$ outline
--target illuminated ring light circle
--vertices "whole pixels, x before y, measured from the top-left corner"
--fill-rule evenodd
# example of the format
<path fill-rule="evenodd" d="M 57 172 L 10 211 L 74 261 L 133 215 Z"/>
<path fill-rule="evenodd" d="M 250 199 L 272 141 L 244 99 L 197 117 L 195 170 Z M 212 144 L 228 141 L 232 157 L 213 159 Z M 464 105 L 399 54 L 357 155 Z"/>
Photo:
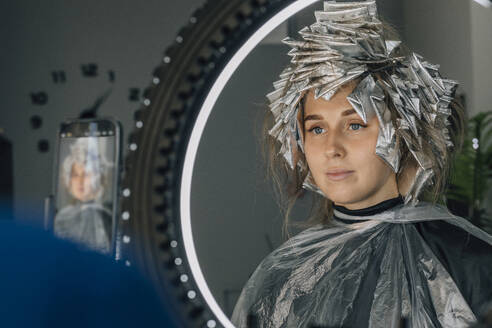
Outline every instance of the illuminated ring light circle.
<path fill-rule="evenodd" d="M 293 15 L 308 6 L 319 0 L 299 0 L 289 5 L 273 16 L 254 33 L 235 54 L 227 64 L 218 77 L 207 96 L 198 116 L 192 131 L 191 137 L 185 155 L 185 159 L 181 181 L 180 203 L 181 217 L 181 227 L 186 253 L 193 275 L 202 295 L 216 316 L 225 328 L 235 328 L 217 303 L 209 289 L 199 265 L 199 261 L 196 254 L 192 234 L 190 206 L 191 208 L 191 196 L 192 176 L 196 155 L 201 137 L 212 109 L 226 84 L 235 71 L 241 63 L 254 48 L 274 29 Z"/>
<path fill-rule="evenodd" d="M 129 150 L 125 163 L 125 173 L 121 190 L 119 227 L 117 237 L 116 259 L 143 270 L 166 300 L 166 304 L 185 327 L 234 327 L 212 295 L 201 270 L 194 246 L 191 223 L 190 198 L 193 168 L 199 142 L 213 107 L 229 79 L 241 63 L 262 39 L 283 22 L 298 12 L 319 0 L 209 0 L 191 16 L 189 24 L 180 30 L 173 45 L 166 50 L 161 63 L 154 71 L 150 85 L 144 92 L 141 106 L 135 113 L 135 128 L 129 137 Z"/>

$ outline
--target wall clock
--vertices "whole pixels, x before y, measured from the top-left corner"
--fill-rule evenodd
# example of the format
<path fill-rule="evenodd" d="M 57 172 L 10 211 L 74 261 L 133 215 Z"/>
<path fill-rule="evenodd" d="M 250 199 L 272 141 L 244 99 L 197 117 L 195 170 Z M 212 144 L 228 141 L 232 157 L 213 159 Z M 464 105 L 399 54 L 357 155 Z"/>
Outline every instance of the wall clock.
<path fill-rule="evenodd" d="M 104 2 L 56 2 L 47 7 L 27 0 L 1 4 L 0 16 L 7 32 L 2 38 L 5 51 L 0 54 L 2 102 L 0 112 L 0 126 L 8 139 L 13 142 L 14 177 L 14 206 L 16 216 L 24 220 L 31 219 L 37 222 L 43 217 L 44 199 L 51 191 L 55 139 L 58 126 L 65 118 L 77 118 L 84 109 L 91 108 L 99 98 L 111 90 L 99 108 L 98 115 L 113 117 L 122 122 L 125 135 L 134 127 L 133 113 L 144 99 L 144 87 L 151 82 L 153 69 L 158 63 L 164 44 L 170 43 L 175 36 L 179 26 L 202 0 L 191 0 L 186 3 L 148 2 L 144 6 L 131 0 L 111 0 Z M 162 12 L 172 12 L 172 16 L 162 19 Z M 127 149 L 126 139 L 123 150 Z"/>
<path fill-rule="evenodd" d="M 113 86 L 116 82 L 116 78 L 117 74 L 115 70 L 110 68 L 103 68 L 97 63 L 83 63 L 79 65 L 79 76 L 75 75 L 78 71 L 74 70 L 70 76 L 65 70 L 51 70 L 49 81 L 55 88 L 49 93 L 42 87 L 32 91 L 28 95 L 32 106 L 36 111 L 29 119 L 29 123 L 32 129 L 36 130 L 41 128 L 43 124 L 43 112 L 49 109 L 52 99 L 56 97 L 58 92 L 63 92 L 63 88 L 70 87 L 70 82 L 75 81 L 79 87 L 81 83 L 80 78 L 82 78 L 84 82 L 100 88 L 104 88 L 99 95 L 84 107 L 79 108 L 80 111 L 77 117 L 82 118 L 95 118 L 98 114 L 98 110 L 104 102 L 111 94 Z M 126 100 L 131 103 L 137 103 L 141 100 L 142 90 L 138 87 L 128 87 L 126 94 Z M 48 152 L 50 148 L 50 142 L 45 138 L 40 138 L 37 143 L 37 148 L 39 152 Z M 60 89 L 55 87 L 60 85 Z"/>

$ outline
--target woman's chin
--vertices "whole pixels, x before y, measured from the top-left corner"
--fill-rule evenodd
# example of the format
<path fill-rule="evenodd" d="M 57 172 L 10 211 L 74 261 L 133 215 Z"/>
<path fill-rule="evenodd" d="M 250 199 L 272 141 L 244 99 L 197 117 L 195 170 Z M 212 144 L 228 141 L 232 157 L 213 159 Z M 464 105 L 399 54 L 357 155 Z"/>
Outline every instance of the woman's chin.
<path fill-rule="evenodd" d="M 347 192 L 339 193 L 328 193 L 328 198 L 332 201 L 337 205 L 345 206 L 343 205 L 352 203 L 357 200 L 354 193 L 349 191 L 345 191 Z"/>

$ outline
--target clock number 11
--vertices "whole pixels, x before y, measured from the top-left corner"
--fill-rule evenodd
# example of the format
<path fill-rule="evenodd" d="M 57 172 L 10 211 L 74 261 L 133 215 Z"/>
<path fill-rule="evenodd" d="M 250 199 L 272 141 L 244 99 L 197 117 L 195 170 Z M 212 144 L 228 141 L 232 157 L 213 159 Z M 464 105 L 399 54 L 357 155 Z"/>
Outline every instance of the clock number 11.
<path fill-rule="evenodd" d="M 64 83 L 66 82 L 66 75 L 65 71 L 61 70 L 56 70 L 51 72 L 52 78 L 52 79 L 55 84 Z"/>

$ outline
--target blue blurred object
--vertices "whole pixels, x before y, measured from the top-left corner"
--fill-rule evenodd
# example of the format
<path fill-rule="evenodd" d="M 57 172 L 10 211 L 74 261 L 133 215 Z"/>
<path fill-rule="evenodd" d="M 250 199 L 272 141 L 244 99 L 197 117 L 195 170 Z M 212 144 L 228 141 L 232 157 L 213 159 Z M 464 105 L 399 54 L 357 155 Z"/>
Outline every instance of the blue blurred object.
<path fill-rule="evenodd" d="M 6 138 L 1 128 L 0 129 L 0 196 L 0 206 L 6 214 L 5 216 L 0 216 L 0 219 L 5 218 L 11 218 L 13 211 L 12 212 L 13 204 L 13 146 L 10 140 Z"/>
<path fill-rule="evenodd" d="M 57 239 L 39 228 L 21 224 L 14 220 L 0 220 L 0 327 L 51 327 L 178 327 L 178 321 L 165 310 L 169 305 L 163 304 L 149 282 L 145 280 L 135 270 L 114 262 L 109 258 L 99 254 L 79 249 L 76 245 Z"/>

